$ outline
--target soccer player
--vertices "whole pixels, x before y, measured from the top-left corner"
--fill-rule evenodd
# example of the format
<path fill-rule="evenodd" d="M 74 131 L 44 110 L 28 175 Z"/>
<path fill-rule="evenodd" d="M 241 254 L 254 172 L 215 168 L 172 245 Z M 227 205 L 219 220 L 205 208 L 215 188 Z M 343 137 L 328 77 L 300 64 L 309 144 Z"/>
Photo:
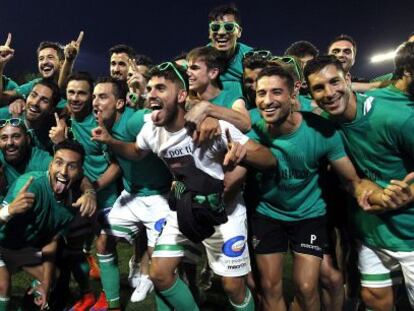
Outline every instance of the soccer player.
<path fill-rule="evenodd" d="M 148 249 L 150 256 L 169 209 L 165 195 L 171 186 L 171 176 L 164 163 L 152 153 L 138 162 L 128 160 L 124 157 L 117 154 L 112 145 L 108 144 L 109 150 L 115 153 L 116 159 L 122 170 L 124 189 L 116 201 L 108 216 L 109 228 L 106 228 L 105 233 L 100 235 L 97 242 L 97 254 L 101 272 L 101 279 L 110 310 L 120 309 L 119 292 L 119 272 L 116 256 L 116 239 L 122 238 L 131 243 L 139 233 L 139 223 L 144 224 L 148 238 Z M 135 110 L 125 106 L 125 100 L 127 89 L 126 83 L 112 78 L 105 78 L 97 81 L 93 94 L 93 111 L 98 121 L 99 126 L 92 130 L 92 140 L 108 143 L 100 139 L 102 128 L 106 128 L 117 141 L 133 142 L 144 124 L 150 117 L 149 110 Z M 141 267 L 141 276 L 138 288 L 139 295 L 137 299 L 144 299 L 147 293 L 154 288 L 148 276 L 147 267 Z M 99 310 L 103 306 L 99 300 L 92 310 Z"/>
<path fill-rule="evenodd" d="M 376 89 L 365 93 L 370 96 L 373 96 L 379 100 L 393 103 L 397 105 L 406 105 L 414 108 L 414 42 L 406 42 L 398 48 L 394 61 L 395 65 L 394 76 L 395 80 L 388 87 Z"/>
<path fill-rule="evenodd" d="M 175 177 L 170 203 L 172 211 L 168 214 L 166 224 L 157 242 L 151 263 L 151 276 L 158 290 L 157 297 L 158 310 L 170 310 L 164 301 L 177 310 L 199 310 L 186 285 L 175 274 L 176 268 L 184 254 L 193 258 L 197 257 L 193 242 L 200 241 L 205 245 L 210 266 L 214 272 L 222 277 L 223 286 L 235 310 L 254 310 L 254 304 L 250 293 L 245 284 L 245 277 L 250 269 L 249 258 L 246 243 L 246 212 L 239 190 L 223 204 L 221 196 L 223 191 L 224 166 L 242 161 L 264 168 L 273 167 L 276 161 L 267 149 L 250 141 L 233 126 L 225 121 L 219 121 L 222 134 L 205 146 L 196 147 L 191 136 L 184 127 L 185 103 L 188 88 L 184 71 L 172 63 L 164 63 L 151 70 L 148 86 L 148 98 L 150 106 L 153 111 L 151 116 L 152 122 L 146 123 L 138 136 L 136 145 L 126 144 L 111 137 L 105 129 L 101 128 L 100 140 L 105 141 L 117 152 L 131 159 L 140 158 L 153 151 L 165 160 Z M 239 169 L 235 168 L 235 175 L 239 176 Z M 227 142 L 232 146 L 227 153 Z M 201 208 L 193 209 L 194 204 Z M 228 130 L 231 135 L 225 135 Z M 230 136 L 234 139 L 232 143 Z"/>
<path fill-rule="evenodd" d="M 227 91 L 235 92 L 235 94 L 242 95 L 243 55 L 252 49 L 252 48 L 242 43 L 237 42 L 242 33 L 241 20 L 238 10 L 234 5 L 221 5 L 211 10 L 208 17 L 209 21 L 209 38 L 211 41 L 211 46 L 223 53 L 227 60 L 227 69 L 221 74 L 220 79 L 223 84 L 223 89 Z"/>
<path fill-rule="evenodd" d="M 106 146 L 91 140 L 91 131 L 98 125 L 92 112 L 92 102 L 93 80 L 89 74 L 80 72 L 69 76 L 66 88 L 67 105 L 70 111 L 70 115 L 67 121 L 60 119 L 56 116 L 56 126 L 51 128 L 49 136 L 55 145 L 70 136 L 84 147 L 86 155 L 83 167 L 85 175 L 92 183 L 97 194 L 98 213 L 94 218 L 94 231 L 89 237 L 85 237 L 84 251 L 81 244 L 72 247 L 71 259 L 76 258 L 76 262 L 71 262 L 72 266 L 76 266 L 77 273 L 73 272 L 79 285 L 82 297 L 73 307 L 74 310 L 86 309 L 92 307 L 95 303 L 95 299 L 91 290 L 89 282 L 89 274 L 95 278 L 99 278 L 99 270 L 95 261 L 91 253 L 91 244 L 96 233 L 99 234 L 106 221 L 106 216 L 113 205 L 117 197 L 116 181 L 121 172 L 118 166 L 108 153 Z"/>
<path fill-rule="evenodd" d="M 288 47 L 284 53 L 284 55 L 289 56 L 294 56 L 298 58 L 300 60 L 302 69 L 303 69 L 308 61 L 314 58 L 319 55 L 319 51 L 318 50 L 312 43 L 307 41 L 301 40 L 302 41 L 297 41 L 293 43 Z"/>
<path fill-rule="evenodd" d="M 286 310 L 282 292 L 283 259 L 289 243 L 294 253 L 293 270 L 293 281 L 295 285 L 299 304 L 302 310 L 320 310 L 318 287 L 320 267 L 326 236 L 325 202 L 322 197 L 322 192 L 318 182 L 320 165 L 326 159 L 343 179 L 346 189 L 355 197 L 361 197 L 365 189 L 376 189 L 375 185 L 359 179 L 352 164 L 346 154 L 339 134 L 331 123 L 312 113 L 295 111 L 294 107 L 297 94 L 294 90 L 294 79 L 288 71 L 279 66 L 272 66 L 263 69 L 258 75 L 256 89 L 256 104 L 263 118 L 253 126 L 252 137 L 269 147 L 278 159 L 278 168 L 259 173 L 254 186 L 258 186 L 256 193 L 257 199 L 256 212 L 253 218 L 253 245 L 263 291 L 263 310 Z"/>
<path fill-rule="evenodd" d="M 58 243 L 58 237 L 65 233 L 74 217 L 75 210 L 72 206 L 73 200 L 79 189 L 79 182 L 82 177 L 82 165 L 84 157 L 84 150 L 80 144 L 67 141 L 56 146 L 55 154 L 48 171 L 27 173 L 19 177 L 11 187 L 3 202 L 1 209 L 0 244 L 0 252 L 1 256 L 0 269 L 1 291 L 0 310 L 7 310 L 11 285 L 11 275 L 21 269 L 26 271 L 38 280 L 32 290 L 35 295 L 34 301 L 42 310 L 48 305 L 48 299 L 54 276 L 54 260 Z"/>
<path fill-rule="evenodd" d="M 207 117 L 212 117 L 216 119 L 224 120 L 235 125 L 241 132 L 247 132 L 250 128 L 250 119 L 243 97 L 222 89 L 222 85 L 220 79 L 220 74 L 224 71 L 225 61 L 217 50 L 211 47 L 207 46 L 194 49 L 188 53 L 187 58 L 188 67 L 187 72 L 189 79 L 189 91 L 195 98 L 195 104 L 190 108 L 185 117 L 186 121 L 195 124 L 198 128 Z"/>
<path fill-rule="evenodd" d="M 414 306 L 413 252 L 414 248 L 414 237 L 412 227 L 414 211 L 412 185 L 410 186 L 413 176 L 409 173 L 413 171 L 414 144 L 413 137 L 414 115 L 411 108 L 360 94 L 351 92 L 349 78 L 344 71 L 342 64 L 335 57 L 321 56 L 309 62 L 305 69 L 305 74 L 312 96 L 317 103 L 339 127 L 343 135 L 345 144 L 359 172 L 383 188 L 383 200 L 388 203 L 387 208 L 378 209 L 367 209 L 378 213 L 368 213 L 354 207 L 349 211 L 354 225 L 352 230 L 359 241 L 359 269 L 361 273 L 362 297 L 367 307 L 373 310 L 384 311 L 391 311 L 395 303 L 392 287 L 401 281 L 401 270 L 403 275 L 411 305 Z"/>
<path fill-rule="evenodd" d="M 123 44 L 119 44 L 114 46 L 109 49 L 110 59 L 110 75 L 114 78 L 123 81 L 127 81 L 128 77 L 129 64 L 130 60 L 134 59 L 135 54 L 136 54 L 133 48 L 129 46 Z"/>
<path fill-rule="evenodd" d="M 12 118 L 10 119 L 0 119 L 0 146 L 1 154 L 2 174 L 4 175 L 6 186 L 1 192 L 2 198 L 6 194 L 11 184 L 22 174 L 33 171 L 46 171 L 52 158 L 48 152 L 31 145 L 31 137 L 24 123 L 23 119 L 19 118 Z"/>

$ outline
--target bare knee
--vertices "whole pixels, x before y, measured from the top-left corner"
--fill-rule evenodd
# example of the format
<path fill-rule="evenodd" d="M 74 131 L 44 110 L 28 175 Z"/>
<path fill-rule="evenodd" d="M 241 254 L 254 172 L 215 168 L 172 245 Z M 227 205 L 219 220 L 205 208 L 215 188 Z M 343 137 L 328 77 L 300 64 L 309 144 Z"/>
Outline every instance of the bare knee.
<path fill-rule="evenodd" d="M 282 291 L 283 287 L 282 283 L 282 279 L 273 279 L 266 277 L 262 276 L 261 283 L 260 281 L 261 288 L 263 292 L 263 295 L 268 297 L 270 296 L 274 298 L 274 299 L 278 299 L 282 297 Z"/>
<path fill-rule="evenodd" d="M 169 269 L 164 269 L 163 265 L 162 264 L 158 262 L 157 258 L 154 258 L 151 263 L 149 272 L 149 276 L 155 287 L 159 290 L 164 290 L 169 288 L 174 284 L 175 280 L 175 273 L 170 271 Z"/>
<path fill-rule="evenodd" d="M 301 282 L 296 284 L 296 288 L 298 296 L 305 300 L 310 300 L 317 296 L 318 294 L 318 287 L 317 283 L 315 283 L 307 281 L 303 281 Z"/>
<path fill-rule="evenodd" d="M 374 288 L 362 287 L 361 296 L 365 305 L 370 308 L 376 311 L 389 311 L 393 309 L 394 301 L 393 296 L 393 292 L 391 287 L 387 288 Z"/>
<path fill-rule="evenodd" d="M 243 302 L 246 294 L 246 282 L 245 277 L 224 277 L 223 276 L 222 281 L 223 288 L 226 293 L 232 302 L 239 304 Z"/>
<path fill-rule="evenodd" d="M 96 240 L 96 250 L 98 254 L 104 254 L 108 253 L 108 245 L 107 247 L 108 241 L 108 235 L 104 234 L 102 234 L 98 236 Z"/>
<path fill-rule="evenodd" d="M 343 277 L 341 272 L 337 270 L 333 269 L 332 269 L 327 273 L 322 273 L 322 270 L 321 273 L 321 281 L 323 288 L 327 289 L 329 291 L 333 291 L 342 290 L 343 288 Z"/>

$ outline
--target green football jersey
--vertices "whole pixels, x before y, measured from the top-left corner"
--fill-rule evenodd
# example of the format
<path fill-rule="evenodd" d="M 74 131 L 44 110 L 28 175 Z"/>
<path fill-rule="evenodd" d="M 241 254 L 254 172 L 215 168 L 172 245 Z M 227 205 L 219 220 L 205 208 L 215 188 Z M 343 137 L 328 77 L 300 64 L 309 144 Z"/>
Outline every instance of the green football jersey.
<path fill-rule="evenodd" d="M 3 202 L 6 204 L 11 203 L 31 176 L 36 177 L 27 191 L 35 194 L 35 201 L 31 209 L 27 210 L 25 213 L 14 216 L 9 222 L 0 224 L 0 246 L 10 249 L 20 249 L 26 247 L 33 247 L 40 248 L 49 243 L 53 237 L 66 231 L 70 223 L 74 217 L 75 209 L 70 206 L 66 206 L 63 202 L 58 202 L 55 197 L 49 181 L 48 172 L 30 172 L 19 177 L 11 187 Z"/>
<path fill-rule="evenodd" d="M 292 133 L 274 138 L 269 135 L 266 129 L 266 125 L 263 119 L 253 125 L 255 136 L 248 135 L 270 149 L 278 161 L 278 167 L 272 171 L 259 172 L 256 174 L 258 189 L 258 203 L 256 207 L 256 211 L 272 218 L 284 221 L 295 221 L 322 216 L 326 214 L 326 205 L 323 199 L 319 181 L 319 171 L 322 162 L 326 160 L 335 161 L 346 156 L 343 144 L 340 135 L 336 130 L 331 122 L 309 112 L 302 112 L 303 119 L 299 127 Z"/>
<path fill-rule="evenodd" d="M 252 48 L 242 43 L 237 43 L 235 52 L 232 58 L 228 61 L 226 69 L 220 76 L 220 80 L 223 85 L 223 90 L 230 91 L 239 96 L 243 96 L 243 89 L 242 85 L 243 75 L 243 62 L 244 54 L 252 49 Z"/>
<path fill-rule="evenodd" d="M 158 158 L 155 154 L 151 153 L 139 161 L 131 161 L 120 156 L 115 155 L 123 173 L 123 182 L 125 190 L 131 193 L 135 193 L 141 196 L 146 196 L 168 192 L 171 186 L 171 176 L 169 171 L 162 160 Z M 111 131 L 114 138 L 126 142 L 135 142 L 137 134 L 139 133 L 145 122 L 146 118 L 150 118 L 150 110 L 144 109 L 136 111 L 127 107 L 119 119 L 114 125 Z"/>
<path fill-rule="evenodd" d="M 392 84 L 384 88 L 380 88 L 369 91 L 365 93 L 366 95 L 375 97 L 379 103 L 386 102 L 384 101 L 391 103 L 404 105 L 409 106 L 414 109 L 414 98 L 407 93 L 404 92 L 400 90 L 393 85 Z"/>
<path fill-rule="evenodd" d="M 34 171 L 44 171 L 48 170 L 49 165 L 53 157 L 47 152 L 36 147 L 31 147 L 28 155 L 25 160 L 17 165 L 12 165 L 5 161 L 2 153 L 0 153 L 0 160 L 3 166 L 3 171 L 7 181 L 8 187 L 15 182 L 17 178 L 26 173 Z M 10 187 L 6 190 L 8 191 Z"/>
<path fill-rule="evenodd" d="M 91 140 L 91 131 L 98 126 L 94 115 L 91 113 L 82 120 L 77 121 L 75 118 L 71 118 L 70 122 L 71 126 L 70 130 L 71 130 L 74 139 L 76 140 L 84 147 L 86 156 L 83 167 L 85 176 L 92 182 L 95 182 L 107 169 L 111 163 L 111 159 L 107 150 L 107 146 L 98 142 Z M 97 194 L 98 208 L 112 207 L 117 197 L 117 190 L 116 181 L 105 188 L 106 189 L 101 189 Z"/>
<path fill-rule="evenodd" d="M 2 77 L 3 81 L 3 91 L 7 91 L 16 90 L 14 89 L 18 88 L 18 84 L 16 82 L 9 78 L 3 75 Z"/>
<path fill-rule="evenodd" d="M 313 98 L 308 95 L 298 95 L 298 99 L 300 103 L 300 107 L 301 105 L 300 111 L 311 112 L 313 111 L 312 105 L 311 105 Z"/>
<path fill-rule="evenodd" d="M 220 106 L 225 108 L 232 109 L 232 107 L 235 101 L 239 99 L 243 99 L 243 97 L 233 91 L 229 90 L 221 90 L 218 96 L 214 97 L 215 98 L 208 100 L 212 103 L 218 106 Z"/>
<path fill-rule="evenodd" d="M 17 94 L 22 96 L 26 98 L 29 94 L 33 88 L 34 85 L 42 79 L 40 78 L 36 78 L 25 83 L 16 88 L 15 90 Z"/>
<path fill-rule="evenodd" d="M 373 181 L 382 187 L 386 187 L 392 179 L 402 180 L 406 175 L 414 170 L 414 124 L 414 113 L 410 107 L 381 100 L 368 95 L 357 94 L 357 114 L 355 120 L 349 123 L 340 124 L 341 131 L 347 149 L 361 175 Z M 414 231 L 412 227 L 414 220 L 414 203 L 394 211 L 377 214 L 370 214 L 362 211 L 359 207 L 355 207 L 351 216 L 356 228 L 357 235 L 366 244 L 395 251 L 412 251 L 414 247 Z"/>

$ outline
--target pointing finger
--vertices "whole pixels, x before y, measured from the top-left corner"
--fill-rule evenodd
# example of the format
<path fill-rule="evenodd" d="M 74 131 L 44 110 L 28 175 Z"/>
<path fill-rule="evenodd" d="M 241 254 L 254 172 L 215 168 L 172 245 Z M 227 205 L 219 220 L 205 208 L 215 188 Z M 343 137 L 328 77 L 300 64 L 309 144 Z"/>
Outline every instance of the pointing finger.
<path fill-rule="evenodd" d="M 30 185 L 31 185 L 34 179 L 32 175 L 29 179 L 21 189 L 19 192 L 20 193 L 25 193 L 28 189 Z"/>
<path fill-rule="evenodd" d="M 55 112 L 54 114 L 56 122 L 56 125 L 59 126 L 60 125 L 60 121 L 58 113 Z"/>
<path fill-rule="evenodd" d="M 8 33 L 8 35 L 6 41 L 4 45 L 7 47 L 9 47 L 11 43 L 12 37 L 11 33 Z"/>
<path fill-rule="evenodd" d="M 84 32 L 82 31 L 80 31 L 79 35 L 76 41 L 76 43 L 79 47 L 82 41 L 84 36 Z"/>

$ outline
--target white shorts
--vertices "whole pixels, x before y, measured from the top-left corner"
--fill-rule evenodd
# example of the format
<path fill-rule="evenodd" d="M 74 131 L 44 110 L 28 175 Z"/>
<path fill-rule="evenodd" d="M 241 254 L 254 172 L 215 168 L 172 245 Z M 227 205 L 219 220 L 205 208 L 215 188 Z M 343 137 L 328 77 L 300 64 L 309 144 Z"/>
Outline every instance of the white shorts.
<path fill-rule="evenodd" d="M 244 205 L 238 204 L 234 211 L 228 215 L 228 221 L 224 224 L 215 227 L 215 233 L 210 237 L 202 241 L 206 250 L 208 262 L 213 272 L 220 276 L 231 277 L 243 276 L 250 272 L 250 261 L 247 240 L 247 227 L 246 210 Z M 201 253 L 200 245 L 197 245 L 189 240 L 179 231 L 176 212 L 171 211 L 167 217 L 165 226 L 158 240 L 153 253 L 153 257 L 187 257 L 191 260 L 196 260 L 200 257 Z"/>
<path fill-rule="evenodd" d="M 117 199 L 109 213 L 107 219 L 110 226 L 102 231 L 107 234 L 126 239 L 131 244 L 139 233 L 139 228 L 138 224 L 141 223 L 145 226 L 148 240 L 148 246 L 153 247 L 165 223 L 165 219 L 170 210 L 166 198 L 162 195 L 140 196 L 135 194 L 131 194 L 124 189 L 121 194 Z"/>
<path fill-rule="evenodd" d="M 398 252 L 368 246 L 361 244 L 359 251 L 359 269 L 361 273 L 361 284 L 363 287 L 378 288 L 393 286 L 402 282 L 402 276 L 404 279 L 411 306 L 414 307 L 414 252 L 406 252 L 396 251 Z"/>

